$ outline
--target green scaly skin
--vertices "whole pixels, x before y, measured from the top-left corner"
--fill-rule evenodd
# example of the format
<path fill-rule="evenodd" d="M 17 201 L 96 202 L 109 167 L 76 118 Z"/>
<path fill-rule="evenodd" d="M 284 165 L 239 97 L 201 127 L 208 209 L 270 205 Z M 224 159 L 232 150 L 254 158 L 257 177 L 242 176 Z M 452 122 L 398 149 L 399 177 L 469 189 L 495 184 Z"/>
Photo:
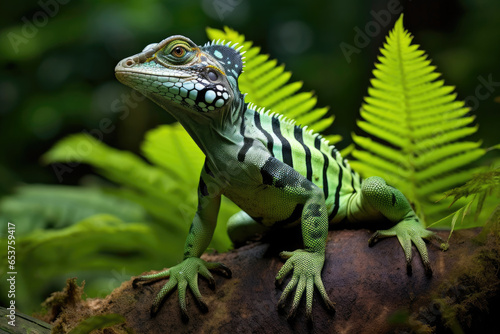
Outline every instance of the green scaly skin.
<path fill-rule="evenodd" d="M 321 278 L 329 225 L 345 219 L 353 221 L 388 219 L 396 224 L 390 230 L 376 232 L 369 242 L 372 246 L 380 237 L 397 236 L 403 248 L 409 274 L 411 274 L 411 243 L 415 244 L 421 256 L 428 276 L 432 275 L 424 239 L 438 238 L 435 234 L 425 229 L 401 192 L 387 185 L 383 179 L 374 176 L 363 181 L 335 149 L 318 135 L 282 117 L 245 103 L 237 82 L 243 66 L 242 57 L 235 45 L 213 42 L 200 47 L 184 36 L 172 36 L 156 44 L 149 45 L 139 54 L 123 59 L 115 68 L 118 80 L 145 95 L 174 116 L 183 126 L 206 156 L 198 187 L 198 208 L 185 244 L 184 261 L 166 271 L 137 278 L 134 282 L 170 278 L 155 299 L 151 311 L 153 315 L 157 312 L 164 298 L 177 287 L 182 318 L 187 322 L 186 290 L 189 286 L 202 311 L 209 310 L 198 289 L 198 273 L 209 280 L 210 287 L 214 282 L 210 269 L 221 272 L 228 277 L 232 276 L 230 270 L 221 264 L 205 262 L 199 258 L 209 245 L 215 228 L 222 195 L 227 196 L 243 210 L 228 220 L 228 233 L 236 244 L 257 233 L 300 224 L 305 248 L 281 253 L 286 262 L 276 276 L 278 284 L 292 271 L 292 278 L 285 288 L 278 304 L 283 309 L 289 296 L 295 290 L 288 318 L 293 317 L 305 291 L 307 319 L 312 320 L 313 291 L 315 286 L 328 310 L 333 312 L 335 308 L 328 296 Z"/>

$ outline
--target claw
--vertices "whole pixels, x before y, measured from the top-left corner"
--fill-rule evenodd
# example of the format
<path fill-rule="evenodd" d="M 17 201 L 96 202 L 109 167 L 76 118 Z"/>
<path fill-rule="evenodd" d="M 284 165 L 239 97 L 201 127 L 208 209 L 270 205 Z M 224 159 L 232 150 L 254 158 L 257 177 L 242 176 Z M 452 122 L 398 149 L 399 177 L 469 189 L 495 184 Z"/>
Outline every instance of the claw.
<path fill-rule="evenodd" d="M 368 242 L 369 247 L 373 247 L 376 243 L 378 241 L 379 231 L 376 231 L 371 237 Z"/>
<path fill-rule="evenodd" d="M 208 264 L 207 265 L 207 269 L 214 271 L 226 278 L 230 278 L 232 277 L 232 273 L 230 269 L 228 267 L 221 263 L 210 263 Z"/>
<path fill-rule="evenodd" d="M 198 304 L 199 307 L 202 313 L 208 313 L 208 306 L 205 302 L 201 300 L 197 300 Z"/>
<path fill-rule="evenodd" d="M 181 309 L 181 318 L 183 323 L 188 323 L 189 321 L 189 317 L 187 313 L 187 311 Z"/>
<path fill-rule="evenodd" d="M 210 289 L 214 291 L 216 287 L 216 284 L 214 279 L 212 278 L 208 280 L 208 285 Z"/>
<path fill-rule="evenodd" d="M 412 267 L 411 262 L 407 262 L 406 264 L 407 274 L 408 276 L 412 276 Z"/>
<path fill-rule="evenodd" d="M 231 278 L 232 276 L 232 271 L 226 266 L 220 263 L 219 262 L 219 267 L 214 269 L 225 277 L 227 278 Z"/>
<path fill-rule="evenodd" d="M 296 314 L 297 308 L 293 308 L 292 306 L 292 308 L 288 314 L 286 318 L 288 322 L 290 322 L 294 319 Z"/>
<path fill-rule="evenodd" d="M 428 263 L 424 263 L 424 268 L 426 277 L 431 278 L 433 274 L 433 272 L 429 264 Z"/>
<path fill-rule="evenodd" d="M 324 302 L 328 312 L 333 315 L 336 313 L 335 303 L 333 302 L 332 302 L 328 299 L 329 300 L 324 300 Z"/>
<path fill-rule="evenodd" d="M 158 312 L 159 308 L 159 306 L 155 304 L 153 304 L 150 309 L 150 317 L 153 318 L 155 317 Z"/>

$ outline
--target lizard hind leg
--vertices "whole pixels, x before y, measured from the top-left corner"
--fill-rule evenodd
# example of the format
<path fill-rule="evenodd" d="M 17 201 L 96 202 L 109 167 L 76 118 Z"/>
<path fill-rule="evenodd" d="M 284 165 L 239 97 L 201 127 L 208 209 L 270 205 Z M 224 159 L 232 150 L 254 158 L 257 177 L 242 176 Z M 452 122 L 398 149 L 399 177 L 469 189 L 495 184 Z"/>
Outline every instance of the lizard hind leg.
<path fill-rule="evenodd" d="M 406 262 L 408 276 L 412 273 L 411 261 L 412 255 L 412 243 L 415 245 L 422 259 L 427 277 L 433 276 L 428 255 L 427 248 L 423 239 L 436 239 L 445 242 L 438 236 L 425 228 L 404 195 L 397 189 L 386 184 L 385 180 L 379 177 L 370 177 L 363 182 L 361 191 L 362 195 L 362 205 L 368 205 L 371 210 L 375 209 L 388 219 L 396 224 L 391 229 L 377 231 L 369 240 L 369 246 L 373 246 L 379 239 L 393 236 L 397 237 L 404 251 Z"/>
<path fill-rule="evenodd" d="M 227 225 L 227 231 L 231 240 L 236 246 L 244 244 L 248 240 L 257 235 L 263 234 L 269 230 L 269 228 L 257 222 L 244 211 L 240 211 L 229 218 Z"/>

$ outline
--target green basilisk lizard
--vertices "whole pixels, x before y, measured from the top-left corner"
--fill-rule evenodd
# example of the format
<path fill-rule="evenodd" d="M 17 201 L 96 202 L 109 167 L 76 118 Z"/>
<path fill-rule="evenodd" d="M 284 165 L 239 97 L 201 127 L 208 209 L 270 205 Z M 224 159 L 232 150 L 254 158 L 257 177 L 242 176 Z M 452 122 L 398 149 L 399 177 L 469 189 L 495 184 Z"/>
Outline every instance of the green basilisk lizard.
<path fill-rule="evenodd" d="M 329 225 L 345 219 L 349 221 L 378 220 L 385 218 L 394 223 L 392 228 L 375 232 L 368 244 L 373 245 L 379 238 L 397 236 L 406 256 L 407 270 L 411 275 L 412 241 L 418 249 L 428 276 L 432 275 L 424 239 L 439 238 L 433 232 L 426 230 L 402 193 L 389 185 L 380 177 L 371 177 L 362 181 L 336 149 L 319 135 L 280 116 L 245 102 L 238 86 L 238 79 L 244 65 L 240 49 L 230 43 L 213 42 L 201 47 L 185 37 L 177 35 L 147 46 L 142 52 L 120 61 L 115 70 L 118 80 L 145 95 L 167 111 L 180 122 L 206 156 L 199 182 L 198 192 L 199 204 L 185 243 L 184 260 L 179 264 L 165 271 L 140 277 L 133 282 L 169 278 L 154 300 L 151 310 L 153 315 L 157 312 L 165 296 L 177 287 L 182 318 L 187 321 L 186 292 L 188 286 L 203 311 L 209 310 L 198 288 L 198 273 L 214 283 L 210 270 L 217 270 L 230 277 L 231 271 L 221 263 L 209 263 L 199 258 L 210 243 L 216 223 L 222 195 L 227 196 L 243 210 L 229 219 L 228 230 L 231 240 L 239 242 L 254 233 L 301 224 L 304 248 L 280 254 L 286 261 L 276 277 L 279 282 L 289 273 L 293 274 L 278 303 L 278 307 L 284 307 L 287 297 L 295 291 L 289 317 L 293 317 L 305 290 L 307 318 L 311 319 L 314 287 L 318 290 L 327 308 L 334 311 L 334 307 L 323 285 L 321 276 Z"/>

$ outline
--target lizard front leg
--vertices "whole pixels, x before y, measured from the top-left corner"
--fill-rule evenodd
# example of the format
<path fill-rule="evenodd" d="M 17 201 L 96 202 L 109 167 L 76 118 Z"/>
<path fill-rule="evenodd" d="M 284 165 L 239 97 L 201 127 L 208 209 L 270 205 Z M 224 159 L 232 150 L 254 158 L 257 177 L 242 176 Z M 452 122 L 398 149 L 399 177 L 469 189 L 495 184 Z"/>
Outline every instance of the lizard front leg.
<path fill-rule="evenodd" d="M 328 235 L 328 215 L 323 192 L 315 185 L 289 166 L 271 156 L 260 170 L 263 176 L 264 184 L 278 188 L 282 193 L 282 200 L 294 203 L 296 208 L 303 208 L 300 216 L 303 239 L 305 248 L 289 252 L 283 252 L 279 255 L 287 260 L 276 276 L 277 285 L 289 273 L 293 271 L 292 278 L 285 288 L 278 304 L 278 309 L 283 309 L 288 296 L 295 289 L 292 305 L 288 315 L 288 319 L 293 318 L 305 290 L 306 294 L 306 315 L 309 321 L 312 321 L 312 308 L 314 287 L 317 288 L 327 308 L 334 313 L 335 309 L 326 292 L 321 277 L 321 272 L 324 264 L 326 243 Z"/>
<path fill-rule="evenodd" d="M 206 179 L 209 182 L 214 182 L 213 177 L 208 174 L 205 167 L 200 178 L 198 193 L 198 198 L 199 202 L 197 211 L 186 239 L 184 251 L 184 260 L 179 264 L 169 269 L 155 274 L 142 276 L 134 280 L 134 287 L 138 281 L 155 280 L 166 278 L 170 278 L 157 295 L 151 307 L 151 315 L 154 316 L 158 311 L 165 297 L 177 287 L 180 308 L 183 321 L 187 322 L 189 318 L 186 305 L 186 291 L 188 287 L 192 291 L 196 301 L 202 311 L 207 313 L 208 309 L 198 288 L 198 273 L 207 279 L 211 288 L 214 288 L 215 282 L 210 270 L 215 270 L 230 278 L 232 273 L 227 267 L 219 263 L 209 263 L 199 258 L 208 246 L 212 238 L 216 224 L 221 200 L 220 194 L 210 194 L 209 189 L 219 187 L 207 187 Z"/>
<path fill-rule="evenodd" d="M 335 312 L 334 303 L 330 301 L 323 284 L 321 277 L 321 272 L 324 264 L 325 256 L 325 246 L 328 234 L 328 215 L 323 194 L 321 190 L 311 183 L 310 190 L 310 195 L 305 204 L 301 219 L 301 226 L 305 249 L 292 252 L 283 252 L 279 255 L 287 260 L 279 272 L 276 278 L 279 283 L 292 269 L 294 272 L 291 280 L 285 289 L 278 303 L 278 308 L 283 309 L 287 298 L 291 291 L 296 288 L 295 297 L 294 295 L 292 306 L 288 315 L 289 319 L 293 318 L 302 297 L 304 290 L 306 290 L 306 315 L 309 321 L 312 322 L 312 314 L 313 294 L 314 286 L 316 286 L 328 310 Z"/>

